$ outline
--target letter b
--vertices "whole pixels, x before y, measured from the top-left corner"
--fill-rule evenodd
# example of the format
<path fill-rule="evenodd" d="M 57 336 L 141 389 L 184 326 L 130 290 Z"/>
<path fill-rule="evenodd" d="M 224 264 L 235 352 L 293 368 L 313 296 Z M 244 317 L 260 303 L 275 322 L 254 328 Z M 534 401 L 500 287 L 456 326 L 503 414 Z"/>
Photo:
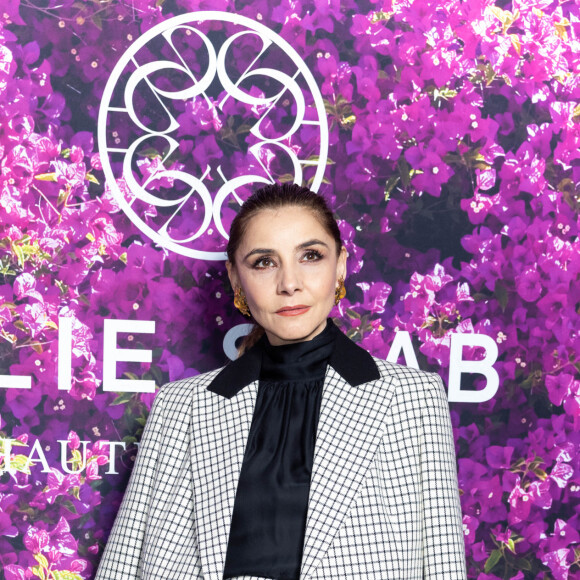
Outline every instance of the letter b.
<path fill-rule="evenodd" d="M 492 365 L 496 362 L 498 355 L 498 348 L 496 342 L 490 337 L 484 334 L 472 334 L 452 333 L 451 338 L 448 395 L 448 401 L 453 402 L 481 403 L 490 400 L 497 392 L 499 385 L 499 375 Z M 461 373 L 476 373 L 484 375 L 488 381 L 483 389 L 473 391 L 461 390 Z M 476 347 L 481 347 L 486 351 L 483 360 L 475 361 L 466 361 L 462 359 L 463 346 Z"/>

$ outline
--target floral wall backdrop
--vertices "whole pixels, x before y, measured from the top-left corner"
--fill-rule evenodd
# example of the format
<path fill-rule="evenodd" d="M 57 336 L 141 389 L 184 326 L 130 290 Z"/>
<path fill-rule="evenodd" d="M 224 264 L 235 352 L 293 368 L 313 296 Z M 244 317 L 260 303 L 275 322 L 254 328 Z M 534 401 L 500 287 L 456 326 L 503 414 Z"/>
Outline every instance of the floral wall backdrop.
<path fill-rule="evenodd" d="M 489 336 L 498 346 L 499 390 L 481 404 L 450 402 L 456 443 L 469 579 L 580 578 L 580 21 L 580 7 L 575 1 L 475 1 L 169 0 L 95 1 L 9 0 L 0 6 L 0 544 L 0 566 L 6 579 L 92 579 L 127 481 L 154 393 L 105 389 L 106 325 L 115 320 L 155 321 L 154 332 L 118 332 L 118 348 L 151 350 L 151 360 L 117 363 L 117 378 L 152 381 L 157 386 L 225 364 L 223 339 L 229 329 L 246 321 L 235 310 L 222 261 L 193 258 L 155 244 L 127 217 L 105 176 L 97 142 L 97 120 L 105 85 L 122 54 L 147 31 L 174 16 L 207 9 L 239 14 L 271 29 L 294 48 L 306 64 L 322 94 L 329 129 L 326 168 L 319 189 L 332 203 L 349 251 L 348 296 L 332 314 L 345 332 L 376 356 L 386 358 L 397 333 L 408 331 L 419 366 L 449 378 L 451 336 L 476 333 Z M 218 161 L 230 180 L 251 163 L 278 181 L 292 180 L 282 156 L 248 154 L 253 137 L 242 116 L 261 117 L 263 105 L 231 104 L 226 122 L 198 99 L 184 99 L 175 105 L 178 147 L 169 156 L 152 142 L 135 164 L 143 183 L 160 169 L 199 168 Z M 306 125 L 289 140 L 288 149 L 316 163 L 317 136 Z M 228 66 L 233 79 L 252 58 L 252 40 L 241 43 Z M 485 377 L 462 374 L 463 390 L 485 388 Z M 176 185 L 170 178 L 149 183 L 161 196 Z M 257 79 L 245 86 L 258 100 L 268 92 Z M 162 211 L 151 204 L 143 213 L 146 224 L 154 224 Z M 464 349 L 463 358 L 481 359 L 481 348 Z M 314 101 L 306 99 L 305 119 L 313 119 Z M 303 182 L 313 184 L 315 169 L 305 169 Z M 236 203 L 224 205 L 225 219 L 231 219 Z M 268 118 L 264 131 L 273 131 L 277 121 Z"/>

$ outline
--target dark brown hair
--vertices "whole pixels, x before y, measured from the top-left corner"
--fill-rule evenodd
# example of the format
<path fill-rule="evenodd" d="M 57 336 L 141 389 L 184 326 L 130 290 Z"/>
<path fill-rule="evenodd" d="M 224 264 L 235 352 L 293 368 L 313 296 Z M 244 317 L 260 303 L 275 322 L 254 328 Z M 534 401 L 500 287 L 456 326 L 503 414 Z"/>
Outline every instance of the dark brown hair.
<path fill-rule="evenodd" d="M 320 195 L 313 192 L 309 189 L 296 184 L 285 183 L 268 185 L 257 190 L 243 203 L 239 212 L 232 222 L 230 229 L 227 250 L 228 259 L 231 264 L 235 264 L 235 255 L 252 218 L 262 211 L 269 209 L 275 210 L 286 207 L 300 207 L 311 210 L 322 226 L 335 239 L 337 255 L 339 256 L 343 245 L 338 225 L 324 198 Z M 240 355 L 258 341 L 265 331 L 261 326 L 255 324 L 254 329 L 245 337 L 239 350 Z"/>

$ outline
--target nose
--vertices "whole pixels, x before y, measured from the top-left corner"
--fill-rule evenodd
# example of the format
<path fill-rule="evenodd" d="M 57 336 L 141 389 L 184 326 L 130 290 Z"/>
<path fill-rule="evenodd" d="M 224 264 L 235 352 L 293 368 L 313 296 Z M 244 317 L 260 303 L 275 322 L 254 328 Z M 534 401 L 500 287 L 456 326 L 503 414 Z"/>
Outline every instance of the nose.
<path fill-rule="evenodd" d="M 302 280 L 299 269 L 298 267 L 291 265 L 287 265 L 280 268 L 279 271 L 277 290 L 279 294 L 293 295 L 291 294 L 302 289 Z"/>

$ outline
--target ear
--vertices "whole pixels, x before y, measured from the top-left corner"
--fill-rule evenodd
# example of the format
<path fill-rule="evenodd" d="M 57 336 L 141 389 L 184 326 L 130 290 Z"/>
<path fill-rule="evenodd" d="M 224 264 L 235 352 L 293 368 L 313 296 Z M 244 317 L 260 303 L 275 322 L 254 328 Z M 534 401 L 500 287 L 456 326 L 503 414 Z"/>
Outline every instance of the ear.
<path fill-rule="evenodd" d="M 235 265 L 234 265 L 229 260 L 225 262 L 229 280 L 231 285 L 234 290 L 240 286 L 239 279 Z"/>
<path fill-rule="evenodd" d="M 345 246 L 342 246 L 340 252 L 338 259 L 337 266 L 337 280 L 342 277 L 344 279 L 346 278 L 347 270 L 347 265 L 346 267 L 348 253 Z"/>

